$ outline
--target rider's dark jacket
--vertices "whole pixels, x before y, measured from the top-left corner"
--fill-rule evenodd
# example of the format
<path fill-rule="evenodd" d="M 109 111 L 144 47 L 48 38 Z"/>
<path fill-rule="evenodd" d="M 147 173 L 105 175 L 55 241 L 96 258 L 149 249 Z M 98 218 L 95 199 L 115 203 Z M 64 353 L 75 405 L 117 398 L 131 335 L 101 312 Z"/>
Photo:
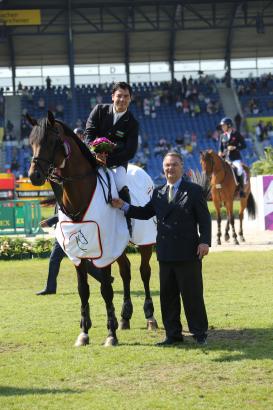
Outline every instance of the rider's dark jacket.
<path fill-rule="evenodd" d="M 241 157 L 240 151 L 246 148 L 246 144 L 244 138 L 238 131 L 234 130 L 230 133 L 230 135 L 227 134 L 229 133 L 224 133 L 220 135 L 219 146 L 219 151 L 223 153 L 226 159 L 232 161 L 239 160 L 243 159 Z M 236 149 L 231 151 L 228 151 L 227 147 L 230 145 L 236 147 Z"/>
<path fill-rule="evenodd" d="M 85 135 L 87 144 L 97 138 L 101 137 L 105 137 L 117 144 L 115 149 L 109 155 L 107 162 L 107 167 L 120 166 L 127 166 L 129 160 L 133 159 L 138 147 L 138 123 L 131 112 L 127 110 L 125 114 L 113 125 L 113 104 L 97 104 L 91 112 L 87 121 L 86 126 Z"/>

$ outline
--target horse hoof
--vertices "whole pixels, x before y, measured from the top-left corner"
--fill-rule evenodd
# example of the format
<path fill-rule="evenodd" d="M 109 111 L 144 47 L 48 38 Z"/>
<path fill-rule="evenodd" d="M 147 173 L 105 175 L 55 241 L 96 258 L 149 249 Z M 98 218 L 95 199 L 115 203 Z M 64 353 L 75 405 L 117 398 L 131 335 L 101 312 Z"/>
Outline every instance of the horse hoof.
<path fill-rule="evenodd" d="M 89 344 L 89 335 L 83 332 L 82 334 L 81 332 L 79 336 L 78 336 L 74 345 L 75 347 L 79 347 L 84 346 Z"/>
<path fill-rule="evenodd" d="M 126 330 L 130 329 L 130 320 L 129 320 L 122 318 L 119 323 L 119 330 Z"/>
<path fill-rule="evenodd" d="M 108 347 L 115 346 L 118 344 L 118 340 L 117 338 L 112 336 L 108 336 L 104 344 L 104 347 Z"/>
<path fill-rule="evenodd" d="M 148 319 L 147 322 L 147 330 L 156 330 L 158 329 L 158 325 L 156 319 L 152 318 L 154 319 Z"/>
<path fill-rule="evenodd" d="M 242 236 L 240 236 L 240 240 L 241 242 L 245 242 L 245 238 Z"/>
<path fill-rule="evenodd" d="M 227 243 L 230 239 L 230 236 L 228 235 L 226 237 L 225 235 L 225 240 Z"/>
<path fill-rule="evenodd" d="M 217 240 L 217 245 L 221 245 L 221 241 L 219 240 Z"/>
<path fill-rule="evenodd" d="M 239 241 L 236 239 L 234 239 L 234 243 L 235 245 L 239 245 Z"/>

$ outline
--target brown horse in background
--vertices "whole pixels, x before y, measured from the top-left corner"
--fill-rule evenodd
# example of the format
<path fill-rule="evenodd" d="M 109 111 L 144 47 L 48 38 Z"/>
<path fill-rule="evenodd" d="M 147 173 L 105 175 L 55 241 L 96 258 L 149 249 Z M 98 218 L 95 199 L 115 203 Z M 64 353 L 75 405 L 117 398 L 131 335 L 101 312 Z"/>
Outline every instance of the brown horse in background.
<path fill-rule="evenodd" d="M 30 142 L 33 154 L 29 171 L 29 176 L 33 185 L 41 186 L 48 179 L 51 184 L 57 201 L 62 210 L 72 221 L 77 222 L 81 221 L 88 207 L 97 182 L 97 163 L 87 147 L 72 131 L 69 127 L 54 118 L 53 114 L 49 110 L 48 117 L 38 121 L 28 116 L 28 120 L 34 126 L 30 135 Z M 77 273 L 79 295 L 81 300 L 81 317 L 80 326 L 83 332 L 77 337 L 76 346 L 84 345 L 89 343 L 88 331 L 91 327 L 91 323 L 88 300 L 90 295 L 87 277 L 91 264 L 88 260 L 82 259 L 80 265 L 76 267 Z M 117 344 L 116 332 L 118 324 L 113 303 L 113 293 L 111 271 L 111 265 L 101 269 L 101 293 L 106 305 L 108 336 L 105 343 L 106 346 Z M 141 264 L 140 269 L 145 291 L 145 298 L 144 309 L 148 329 L 157 328 L 157 323 L 153 316 L 154 309 L 149 286 L 151 271 L 149 262 L 152 254 L 152 245 L 139 246 L 141 257 Z M 130 294 L 130 285 L 131 277 L 129 260 L 124 252 L 117 260 L 119 266 L 124 288 L 124 301 L 121 314 L 122 318 L 120 328 L 130 328 L 130 320 L 133 309 Z"/>
<path fill-rule="evenodd" d="M 230 238 L 229 233 L 229 225 L 231 225 L 233 238 L 235 244 L 239 244 L 234 225 L 233 202 L 236 196 L 238 186 L 231 165 L 220 157 L 211 149 L 200 153 L 200 161 L 203 172 L 210 178 L 211 194 L 217 216 L 217 224 L 218 228 L 217 237 L 217 244 L 221 245 L 221 207 L 225 206 L 227 214 L 227 222 L 225 230 L 225 239 L 227 242 Z M 251 217 L 255 219 L 255 202 L 251 192 L 249 168 L 244 165 L 244 170 L 247 175 L 247 182 L 244 188 L 245 197 L 240 198 L 240 206 L 239 215 L 240 225 L 239 236 L 241 241 L 244 242 L 245 240 L 243 232 L 243 222 L 244 210 L 246 209 Z"/>

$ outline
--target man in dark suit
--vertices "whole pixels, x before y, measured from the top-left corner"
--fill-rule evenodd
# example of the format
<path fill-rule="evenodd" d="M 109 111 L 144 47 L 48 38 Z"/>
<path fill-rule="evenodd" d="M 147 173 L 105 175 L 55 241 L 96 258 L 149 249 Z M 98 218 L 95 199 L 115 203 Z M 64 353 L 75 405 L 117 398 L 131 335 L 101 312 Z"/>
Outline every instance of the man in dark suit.
<path fill-rule="evenodd" d="M 163 169 L 168 183 L 154 190 L 151 200 L 143 207 L 138 207 L 126 204 L 120 199 L 113 199 L 112 205 L 117 208 L 121 208 L 130 218 L 147 219 L 157 216 L 157 236 L 156 245 L 160 271 L 160 297 L 162 318 L 166 333 L 166 339 L 158 344 L 163 346 L 183 342 L 182 327 L 180 318 L 181 308 L 180 294 L 182 298 L 189 329 L 197 343 L 201 345 L 206 343 L 208 324 L 203 295 L 202 268 L 202 258 L 208 254 L 211 241 L 211 219 L 207 204 L 200 186 L 187 181 L 183 177 L 183 164 L 182 157 L 176 152 L 168 152 L 164 158 Z"/>
<path fill-rule="evenodd" d="M 94 107 L 90 114 L 86 124 L 85 137 L 86 135 L 86 143 L 89 144 L 97 138 L 103 137 L 107 138 L 116 145 L 112 152 L 106 157 L 104 152 L 96 155 L 98 161 L 110 168 L 112 168 L 117 189 L 121 198 L 130 203 L 130 196 L 128 186 L 126 173 L 129 160 L 133 159 L 137 150 L 138 144 L 138 123 L 128 108 L 131 101 L 132 89 L 130 85 L 124 82 L 117 82 L 112 89 L 112 98 L 113 104 L 99 104 Z M 130 220 L 127 219 L 128 227 L 131 234 L 131 227 Z"/>

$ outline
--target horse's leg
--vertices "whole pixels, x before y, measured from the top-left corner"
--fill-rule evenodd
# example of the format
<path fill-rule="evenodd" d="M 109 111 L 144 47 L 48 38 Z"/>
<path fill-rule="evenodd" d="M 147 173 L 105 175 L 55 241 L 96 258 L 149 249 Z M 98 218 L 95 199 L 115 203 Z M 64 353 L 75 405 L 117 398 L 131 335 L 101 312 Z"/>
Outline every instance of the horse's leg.
<path fill-rule="evenodd" d="M 217 244 L 220 245 L 221 245 L 221 207 L 220 202 L 216 201 L 214 201 L 215 211 L 216 209 L 217 221 Z"/>
<path fill-rule="evenodd" d="M 101 294 L 105 302 L 107 314 L 107 321 L 108 335 L 104 344 L 104 346 L 112 346 L 117 345 L 118 341 L 116 334 L 116 331 L 118 327 L 118 323 L 115 314 L 115 309 L 113 303 L 113 297 L 114 295 L 112 286 L 111 273 L 111 264 L 109 266 L 101 269 Z"/>
<path fill-rule="evenodd" d="M 225 241 L 228 242 L 230 238 L 229 231 L 230 226 L 229 221 L 229 219 L 227 215 L 227 220 L 225 230 Z"/>
<path fill-rule="evenodd" d="M 240 225 L 239 234 L 240 240 L 241 242 L 245 242 L 245 239 L 243 233 L 243 225 L 244 211 L 247 205 L 247 197 L 243 197 L 242 199 L 241 197 L 240 204 L 239 217 Z"/>
<path fill-rule="evenodd" d="M 145 317 L 147 321 L 147 330 L 153 330 L 159 328 L 156 320 L 154 317 L 154 307 L 152 298 L 150 292 L 150 286 L 151 270 L 150 261 L 152 254 L 152 245 L 148 245 L 146 246 L 139 246 L 139 250 L 141 255 L 141 261 L 140 268 L 141 278 L 144 286 L 145 294 L 145 301 L 143 306 Z"/>
<path fill-rule="evenodd" d="M 233 208 L 233 201 L 229 201 L 231 202 L 226 202 L 227 215 L 232 229 L 232 233 L 234 244 L 239 245 L 238 238 L 237 240 L 237 235 L 235 229 L 234 219 Z"/>
<path fill-rule="evenodd" d="M 119 270 L 123 283 L 124 300 L 123 303 L 121 313 L 121 319 L 119 325 L 119 329 L 123 330 L 130 329 L 130 320 L 132 316 L 133 310 L 133 306 L 131 300 L 130 290 L 131 274 L 131 265 L 129 260 L 127 256 L 124 252 L 117 260 L 119 266 Z"/>
<path fill-rule="evenodd" d="M 81 301 L 81 317 L 80 326 L 82 331 L 75 342 L 75 346 L 78 347 L 83 346 L 89 344 L 89 339 L 88 330 L 91 328 L 92 324 L 90 317 L 89 304 L 88 302 L 90 294 L 85 263 L 83 259 L 78 267 L 76 267 L 77 273 L 78 286 L 78 290 Z"/>

